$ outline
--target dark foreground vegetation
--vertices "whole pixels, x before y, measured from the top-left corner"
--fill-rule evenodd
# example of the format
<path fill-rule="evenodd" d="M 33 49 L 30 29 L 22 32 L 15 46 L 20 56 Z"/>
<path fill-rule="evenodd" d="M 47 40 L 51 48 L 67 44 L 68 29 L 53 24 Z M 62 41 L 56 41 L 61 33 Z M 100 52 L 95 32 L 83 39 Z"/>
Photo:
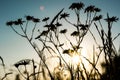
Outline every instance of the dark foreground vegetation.
<path fill-rule="evenodd" d="M 115 16 L 110 17 L 109 13 L 105 14 L 105 18 L 100 14 L 101 10 L 101 9 L 93 5 L 91 5 L 85 6 L 85 4 L 81 2 L 77 2 L 79 3 L 72 3 L 69 8 L 71 12 L 73 12 L 74 12 L 75 16 L 70 16 L 72 15 L 68 13 L 63 9 L 62 9 L 55 14 L 53 19 L 46 17 L 45 18 L 40 20 L 40 19 L 33 16 L 27 15 L 26 14 L 25 18 L 20 18 L 14 21 L 9 21 L 5 24 L 8 26 L 17 34 L 22 37 L 26 39 L 38 55 L 40 59 L 39 63 L 33 59 L 24 59 L 19 61 L 14 64 L 14 67 L 18 70 L 17 74 L 13 74 L 15 75 L 15 80 L 120 80 L 120 75 L 119 77 L 120 71 L 120 58 L 119 53 L 120 55 L 120 50 L 116 50 L 116 46 L 114 45 L 114 41 L 119 37 L 120 33 L 116 36 L 112 36 L 112 31 L 113 23 L 117 22 L 118 18 Z M 81 50 L 86 47 L 81 45 L 85 39 L 85 38 L 88 34 L 91 36 L 90 40 L 94 40 L 94 44 L 89 46 L 93 47 L 90 54 L 92 55 L 92 60 L 91 60 L 86 57 L 81 55 Z M 10 80 L 7 78 L 15 72 L 13 71 L 6 71 L 4 61 L 2 57 L 0 57 L 1 62 L 4 70 L 4 76 L 0 79 L 3 80 Z M 56 61 L 55 65 L 50 66 L 50 65 L 47 60 L 52 60 Z M 87 61 L 90 66 L 89 70 L 83 61 L 83 59 Z M 95 34 L 92 30 L 94 27 L 96 31 L 99 36 L 95 36 Z M 74 62 L 71 62 L 75 59 L 72 57 L 78 58 L 78 61 Z M 29 24 L 33 24 L 34 25 L 31 30 L 31 28 Z M 69 57 L 69 60 L 66 60 L 65 55 Z M 70 27 L 64 27 L 66 23 Z M 101 61 L 100 56 L 102 56 L 103 60 L 104 61 Z M 102 24 L 104 23 L 102 22 L 106 22 L 106 26 Z M 73 22 L 71 20 L 72 18 L 75 19 Z M 104 71 L 100 71 L 100 66 L 101 68 Z M 43 30 L 42 31 L 41 26 L 43 26 Z M 107 28 L 107 32 L 105 29 L 103 28 Z M 45 25 L 40 25 L 41 23 Z M 39 26 L 36 25 L 39 24 Z"/>

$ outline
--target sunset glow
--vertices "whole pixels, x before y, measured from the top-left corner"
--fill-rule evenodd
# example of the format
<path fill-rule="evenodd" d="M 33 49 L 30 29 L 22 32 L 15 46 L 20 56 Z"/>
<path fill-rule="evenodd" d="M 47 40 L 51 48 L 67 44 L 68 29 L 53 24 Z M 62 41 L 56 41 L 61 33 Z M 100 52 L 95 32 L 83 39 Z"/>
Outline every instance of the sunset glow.
<path fill-rule="evenodd" d="M 119 5 L 120 1 L 110 0 L 112 1 L 106 0 L 80 0 L 51 0 L 53 1 L 47 0 L 18 0 L 20 1 L 12 0 L 1 0 L 0 7 L 1 11 L 0 26 L 0 66 L 0 80 L 8 79 L 11 80 L 120 80 L 119 73 L 120 75 L 120 63 L 119 65 L 120 57 L 120 26 L 119 28 L 120 20 L 119 22 L 120 14 Z"/>

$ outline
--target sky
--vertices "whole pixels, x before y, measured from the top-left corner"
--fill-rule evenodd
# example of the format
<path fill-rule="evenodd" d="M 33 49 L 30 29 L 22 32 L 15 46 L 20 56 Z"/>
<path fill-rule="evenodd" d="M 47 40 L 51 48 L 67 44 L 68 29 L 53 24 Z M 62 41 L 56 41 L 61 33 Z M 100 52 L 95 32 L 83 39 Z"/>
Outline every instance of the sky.
<path fill-rule="evenodd" d="M 47 16 L 52 17 L 59 11 L 63 8 L 65 8 L 65 10 L 68 10 L 69 6 L 74 2 L 82 2 L 86 4 L 84 5 L 95 5 L 103 10 L 102 11 L 102 12 L 104 15 L 105 18 L 107 12 L 110 13 L 110 16 L 116 16 L 120 18 L 120 9 L 119 11 L 120 5 L 120 0 L 0 0 L 0 34 L 0 56 L 2 56 L 6 64 L 12 65 L 16 62 L 22 59 L 27 58 L 33 58 L 37 57 L 37 55 L 27 41 L 27 40 L 22 38 L 16 34 L 7 26 L 6 27 L 6 22 L 12 20 L 14 20 L 18 18 L 24 17 L 26 15 L 32 15 L 36 17 L 41 18 L 41 19 Z M 114 32 L 116 36 L 120 31 L 120 21 L 119 21 L 115 24 L 113 25 L 116 27 L 113 27 L 113 34 Z M 115 44 L 117 45 L 117 48 L 120 44 L 120 39 L 119 37 Z"/>

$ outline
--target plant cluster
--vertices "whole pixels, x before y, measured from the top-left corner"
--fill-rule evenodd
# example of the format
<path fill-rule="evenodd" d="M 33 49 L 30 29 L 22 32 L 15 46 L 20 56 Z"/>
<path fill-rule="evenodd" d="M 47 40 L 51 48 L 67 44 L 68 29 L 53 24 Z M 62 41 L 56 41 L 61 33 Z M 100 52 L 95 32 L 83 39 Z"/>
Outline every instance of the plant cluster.
<path fill-rule="evenodd" d="M 40 61 L 37 66 L 35 62 L 36 61 L 29 59 L 25 59 L 18 62 L 13 65 L 18 69 L 19 73 L 20 74 L 16 76 L 16 80 L 20 80 L 19 75 L 20 75 L 26 80 L 42 80 L 40 79 L 47 80 L 97 80 L 99 79 L 104 80 L 116 80 L 120 79 L 115 77 L 120 74 L 119 73 L 119 66 L 120 68 L 119 62 L 118 64 L 120 58 L 119 57 L 118 53 L 119 53 L 116 49 L 115 45 L 113 43 L 116 38 L 120 35 L 120 33 L 115 37 L 113 39 L 111 28 L 112 30 L 113 23 L 118 21 L 118 18 L 114 16 L 112 17 L 111 18 L 107 12 L 107 18 L 103 19 L 105 20 L 107 24 L 108 31 L 106 33 L 100 19 L 104 17 L 98 13 L 102 10 L 97 7 L 93 5 L 88 6 L 86 7 L 84 3 L 81 2 L 77 3 L 72 3 L 69 8 L 71 11 L 75 12 L 76 18 L 76 23 L 74 23 L 69 20 L 70 14 L 66 12 L 64 12 L 64 9 L 60 10 L 54 17 L 50 22 L 50 17 L 45 17 L 45 18 L 41 20 L 41 22 L 46 24 L 43 26 L 44 30 L 40 32 L 40 29 L 37 30 L 37 24 L 40 23 L 40 20 L 40 19 L 29 15 L 25 16 L 25 21 L 21 18 L 16 20 L 17 21 L 7 21 L 6 25 L 11 27 L 14 32 L 20 36 L 27 39 L 27 40 L 33 48 L 38 55 L 40 59 Z M 93 61 L 91 61 L 86 57 L 81 55 L 81 48 L 82 50 L 81 44 L 88 33 L 90 33 L 91 34 L 96 46 L 98 47 L 98 51 L 99 52 L 95 53 L 96 50 L 93 46 Z M 53 58 L 58 58 L 57 67 L 56 65 L 52 71 L 47 62 L 48 58 L 52 59 Z M 104 56 L 104 60 L 105 59 L 104 63 L 101 64 L 105 71 L 104 73 L 101 73 L 98 68 L 97 65 L 100 61 L 100 57 L 103 52 Z M 92 27 L 95 27 L 99 35 L 102 42 L 102 44 L 98 44 L 98 42 L 95 37 L 93 32 L 89 29 Z M 70 29 L 65 29 L 60 27 L 63 27 L 64 23 L 61 23 L 61 21 L 65 21 L 66 23 L 70 24 L 73 29 L 74 27 L 74 31 L 70 32 L 70 34 L 68 34 L 69 30 Z M 82 58 L 84 58 L 92 67 L 89 73 L 85 65 L 81 59 Z M 33 23 L 34 25 L 31 31 L 31 33 L 28 33 L 29 27 L 29 23 Z M 32 65 L 32 73 L 28 72 L 27 65 Z M 74 57 L 79 59 L 78 60 L 77 64 L 72 63 Z M 22 32 L 20 32 L 13 26 L 19 26 Z M 18 68 L 22 66 L 23 67 L 25 68 L 24 73 Z M 65 57 L 64 58 L 65 55 L 69 56 L 70 60 L 71 61 L 67 61 Z M 69 43 L 67 44 L 66 45 L 64 41 L 62 41 L 63 38 Z M 83 14 L 86 15 L 83 20 L 81 16 L 83 15 Z M 75 42 L 71 42 L 71 38 L 73 38 Z M 35 35 L 36 30 L 38 33 L 38 36 Z M 36 41 L 36 40 L 40 42 L 38 45 L 38 43 L 34 42 Z M 42 46 L 43 47 L 39 48 L 39 44 Z M 66 48 L 67 45 L 68 45 L 70 46 Z M 1 57 L 2 63 L 3 61 Z"/>

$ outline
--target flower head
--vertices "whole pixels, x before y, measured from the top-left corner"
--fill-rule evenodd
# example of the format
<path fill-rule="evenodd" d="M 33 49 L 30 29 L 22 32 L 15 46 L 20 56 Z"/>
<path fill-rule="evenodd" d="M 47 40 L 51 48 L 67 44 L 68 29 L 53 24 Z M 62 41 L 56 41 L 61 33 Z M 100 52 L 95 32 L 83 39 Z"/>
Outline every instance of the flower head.
<path fill-rule="evenodd" d="M 12 26 L 13 25 L 13 21 L 8 21 L 10 22 L 6 22 L 7 27 L 8 26 Z"/>
<path fill-rule="evenodd" d="M 58 27 L 63 25 L 58 22 L 56 24 L 54 24 Z"/>
<path fill-rule="evenodd" d="M 25 16 L 26 18 L 26 20 L 30 21 L 31 20 L 35 17 L 31 16 L 27 15 L 29 16 Z"/>
<path fill-rule="evenodd" d="M 64 29 L 60 31 L 61 34 L 65 34 L 67 31 L 67 29 Z"/>
<path fill-rule="evenodd" d="M 50 30 L 53 31 L 54 31 L 58 28 L 53 24 L 48 25 L 50 26 Z"/>
<path fill-rule="evenodd" d="M 20 24 L 22 24 L 26 21 L 22 21 L 22 18 L 20 18 L 16 21 Z"/>
<path fill-rule="evenodd" d="M 25 66 L 29 64 L 31 60 L 29 59 L 23 59 L 25 60 L 21 60 L 13 65 L 17 68 L 21 65 L 24 65 Z"/>
<path fill-rule="evenodd" d="M 115 16 L 114 16 L 110 18 L 108 18 L 104 19 L 108 22 L 116 22 L 120 19 Z"/>
<path fill-rule="evenodd" d="M 102 15 L 100 15 L 93 18 L 94 21 L 98 21 L 98 20 L 102 19 Z"/>
<path fill-rule="evenodd" d="M 79 10 L 83 8 L 84 6 L 85 5 L 81 2 L 79 3 L 72 3 L 72 5 L 68 8 L 73 10 L 74 9 L 75 9 Z"/>
<path fill-rule="evenodd" d="M 77 31 L 73 31 L 75 32 L 71 33 L 71 36 L 79 36 L 79 32 Z"/>
<path fill-rule="evenodd" d="M 42 21 L 44 22 L 49 20 L 49 17 L 45 17 Z"/>
<path fill-rule="evenodd" d="M 36 23 L 40 22 L 40 19 L 38 18 L 33 18 L 32 21 Z"/>
<path fill-rule="evenodd" d="M 48 34 L 48 30 L 43 31 L 40 35 L 42 36 L 46 36 Z"/>
<path fill-rule="evenodd" d="M 60 15 L 60 19 L 64 18 L 69 17 L 69 14 L 68 13 L 64 13 Z"/>
<path fill-rule="evenodd" d="M 94 12 L 95 10 L 95 6 L 93 5 L 91 5 L 86 8 L 85 9 L 85 13 L 88 12 Z"/>
<path fill-rule="evenodd" d="M 96 12 L 100 12 L 102 10 L 99 8 L 94 8 L 95 13 Z"/>

